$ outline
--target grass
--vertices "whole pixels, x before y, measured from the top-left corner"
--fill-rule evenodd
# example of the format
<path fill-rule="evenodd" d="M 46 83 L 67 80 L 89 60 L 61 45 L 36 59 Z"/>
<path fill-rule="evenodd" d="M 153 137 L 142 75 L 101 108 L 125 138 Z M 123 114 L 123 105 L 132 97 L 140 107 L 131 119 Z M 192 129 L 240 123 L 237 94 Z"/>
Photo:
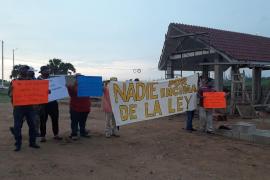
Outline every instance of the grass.
<path fill-rule="evenodd" d="M 264 76 L 261 80 L 261 85 L 263 89 L 269 89 L 270 87 L 270 78 L 265 78 Z M 246 78 L 245 85 L 246 83 L 246 88 L 247 90 L 251 90 L 252 84 L 252 79 L 250 78 Z M 224 80 L 224 86 L 225 86 L 230 89 L 231 85 L 231 81 L 229 80 Z"/>
<path fill-rule="evenodd" d="M 10 99 L 8 95 L 7 94 L 8 90 L 6 89 L 0 89 L 0 103 L 5 103 L 10 102 Z"/>

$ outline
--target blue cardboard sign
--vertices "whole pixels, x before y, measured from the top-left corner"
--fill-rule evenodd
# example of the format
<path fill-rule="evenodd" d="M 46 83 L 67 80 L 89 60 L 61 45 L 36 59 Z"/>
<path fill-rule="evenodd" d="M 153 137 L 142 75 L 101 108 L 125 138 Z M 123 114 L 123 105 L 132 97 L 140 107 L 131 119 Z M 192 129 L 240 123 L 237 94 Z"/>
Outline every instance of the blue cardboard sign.
<path fill-rule="evenodd" d="M 102 77 L 100 76 L 79 76 L 77 77 L 78 87 L 78 97 L 82 97 L 97 96 L 102 96 L 103 93 L 102 88 Z"/>

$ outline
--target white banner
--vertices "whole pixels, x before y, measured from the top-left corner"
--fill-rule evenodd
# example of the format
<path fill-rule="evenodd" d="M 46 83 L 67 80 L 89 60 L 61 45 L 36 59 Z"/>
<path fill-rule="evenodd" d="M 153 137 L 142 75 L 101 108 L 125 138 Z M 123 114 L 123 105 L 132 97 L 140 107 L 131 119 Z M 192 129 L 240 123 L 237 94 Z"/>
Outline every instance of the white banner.
<path fill-rule="evenodd" d="M 196 75 L 186 77 L 167 80 L 161 81 L 145 82 L 141 81 L 111 82 L 109 86 L 111 103 L 117 126 L 119 126 L 131 123 L 167 116 L 175 114 L 182 113 L 188 110 L 192 110 L 196 109 L 197 103 L 197 86 L 198 76 Z"/>
<path fill-rule="evenodd" d="M 49 88 L 50 92 L 49 97 L 49 102 L 56 100 L 65 98 L 69 96 L 68 93 L 66 86 L 66 81 L 65 76 L 58 76 L 60 77 L 55 77 L 48 79 L 49 81 Z"/>

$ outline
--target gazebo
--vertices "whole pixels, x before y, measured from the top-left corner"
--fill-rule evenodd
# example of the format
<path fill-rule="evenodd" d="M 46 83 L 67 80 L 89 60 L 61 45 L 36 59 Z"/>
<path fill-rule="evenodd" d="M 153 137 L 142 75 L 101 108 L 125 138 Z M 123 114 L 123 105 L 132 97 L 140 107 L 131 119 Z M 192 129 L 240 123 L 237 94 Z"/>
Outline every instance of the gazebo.
<path fill-rule="evenodd" d="M 261 102 L 262 98 L 261 89 L 261 75 L 263 70 L 270 70 L 270 38 L 261 36 L 215 29 L 204 27 L 183 24 L 171 23 L 168 28 L 168 32 L 165 36 L 165 40 L 158 66 L 159 70 L 165 70 L 165 78 L 174 78 L 175 74 L 175 71 L 201 71 L 204 77 L 208 77 L 210 71 L 214 72 L 215 89 L 222 91 L 223 89 L 223 73 L 229 68 L 231 68 L 231 94 L 230 103 L 231 109 L 235 109 L 238 104 L 248 102 L 253 105 L 266 103 L 270 95 L 267 96 L 264 102 Z M 252 69 L 252 88 L 251 97 L 246 92 L 243 77 L 238 70 L 241 68 L 248 68 Z"/>

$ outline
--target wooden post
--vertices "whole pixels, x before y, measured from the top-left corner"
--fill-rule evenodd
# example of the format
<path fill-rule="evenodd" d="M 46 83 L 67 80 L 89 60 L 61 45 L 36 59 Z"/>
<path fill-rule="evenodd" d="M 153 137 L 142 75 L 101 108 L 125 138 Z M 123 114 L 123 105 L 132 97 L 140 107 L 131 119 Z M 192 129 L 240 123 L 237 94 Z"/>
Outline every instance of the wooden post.
<path fill-rule="evenodd" d="M 208 77 L 209 72 L 209 68 L 208 65 L 203 65 L 202 76 L 203 79 L 207 79 Z"/>
<path fill-rule="evenodd" d="M 214 64 L 214 71 L 215 85 L 215 89 L 218 91 L 222 91 L 223 89 L 223 73 L 221 65 L 216 64 L 215 66 Z M 215 63 L 218 63 L 219 61 L 219 60 L 217 57 L 215 60 Z"/>
<path fill-rule="evenodd" d="M 261 98 L 261 70 L 262 72 L 261 68 L 255 67 L 252 70 L 252 104 L 254 104 L 259 103 L 259 102 Z"/>
<path fill-rule="evenodd" d="M 231 66 L 231 92 L 230 105 L 231 109 L 230 107 L 230 114 L 233 115 L 235 111 L 236 106 L 235 87 L 235 75 L 237 72 L 237 67 L 235 66 Z"/>

